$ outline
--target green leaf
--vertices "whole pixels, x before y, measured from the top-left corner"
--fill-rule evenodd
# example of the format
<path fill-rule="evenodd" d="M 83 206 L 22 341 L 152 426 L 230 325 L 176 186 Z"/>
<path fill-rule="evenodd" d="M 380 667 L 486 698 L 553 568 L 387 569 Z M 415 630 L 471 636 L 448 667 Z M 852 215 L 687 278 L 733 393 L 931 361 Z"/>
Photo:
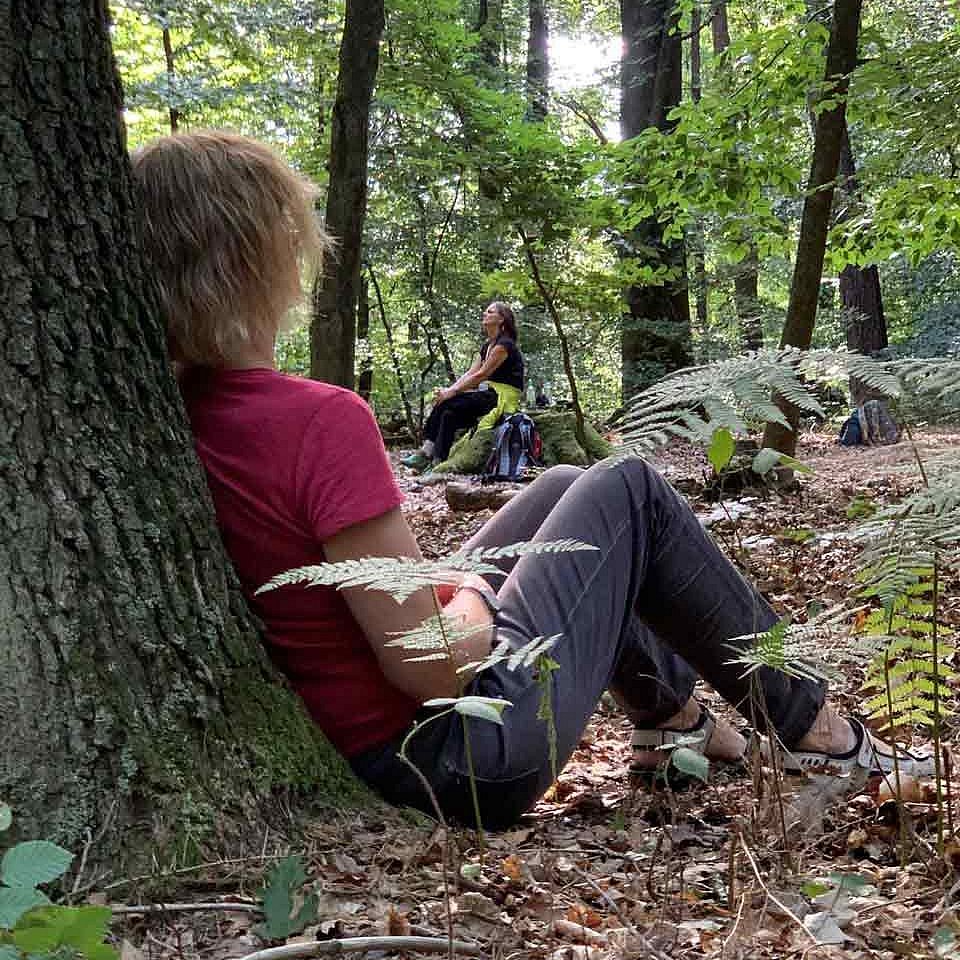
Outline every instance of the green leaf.
<path fill-rule="evenodd" d="M 294 916 L 294 898 L 307 879 L 302 859 L 295 854 L 279 862 L 269 873 L 262 894 L 264 921 L 253 928 L 255 935 L 267 940 L 283 940 L 301 931 L 318 917 L 318 899 L 313 893 L 307 896 Z"/>
<path fill-rule="evenodd" d="M 735 440 L 730 430 L 726 427 L 722 427 L 714 431 L 708 451 L 708 459 L 716 472 L 720 473 L 729 463 L 735 451 Z"/>
<path fill-rule="evenodd" d="M 709 760 L 702 754 L 688 747 L 680 747 L 673 750 L 670 755 L 670 762 L 677 770 L 686 775 L 695 777 L 703 782 L 707 782 L 709 775 Z"/>
<path fill-rule="evenodd" d="M 829 885 L 817 881 L 805 883 L 801 888 L 801 892 L 811 900 L 829 891 L 833 888 Z"/>
<path fill-rule="evenodd" d="M 812 474 L 813 470 L 807 465 L 793 457 L 782 453 L 771 448 L 762 448 L 755 456 L 751 467 L 753 471 L 762 476 L 779 464 L 797 472 L 805 474 Z"/>
<path fill-rule="evenodd" d="M 940 927 L 935 932 L 932 938 L 932 944 L 936 957 L 948 957 L 956 953 L 957 947 L 957 940 L 955 932 L 949 927 Z"/>
<path fill-rule="evenodd" d="M 490 698 L 475 696 L 466 696 L 458 699 L 454 705 L 454 710 L 462 715 L 490 721 L 502 725 L 503 721 L 501 714 L 505 708 L 512 705 L 510 701 L 499 698 Z"/>
<path fill-rule="evenodd" d="M 0 832 L 6 831 L 11 825 L 13 817 L 12 816 L 12 811 L 9 805 L 4 802 L 0 802 Z"/>
<path fill-rule="evenodd" d="M 41 891 L 28 887 L 0 887 L 0 929 L 12 929 L 26 912 L 39 905 L 48 904 L 49 900 Z"/>
<path fill-rule="evenodd" d="M 32 887 L 57 879 L 65 873 L 73 859 L 73 854 L 55 844 L 40 840 L 20 843 L 9 849 L 0 862 L 0 880 L 10 886 Z"/>
<path fill-rule="evenodd" d="M 831 873 L 828 878 L 840 889 L 846 891 L 854 895 L 858 895 L 866 887 L 871 883 L 870 879 L 858 874 L 853 874 Z"/>
<path fill-rule="evenodd" d="M 116 956 L 116 950 L 104 943 L 112 914 L 110 908 L 94 906 L 68 907 L 50 905 L 42 909 L 33 910 L 23 919 L 14 932 L 14 943 L 25 953 L 49 952 L 61 947 L 70 947 L 90 960 L 113 960 Z"/>
<path fill-rule="evenodd" d="M 463 863 L 460 869 L 460 873 L 463 878 L 471 880 L 477 880 L 482 874 L 482 865 L 479 863 Z"/>

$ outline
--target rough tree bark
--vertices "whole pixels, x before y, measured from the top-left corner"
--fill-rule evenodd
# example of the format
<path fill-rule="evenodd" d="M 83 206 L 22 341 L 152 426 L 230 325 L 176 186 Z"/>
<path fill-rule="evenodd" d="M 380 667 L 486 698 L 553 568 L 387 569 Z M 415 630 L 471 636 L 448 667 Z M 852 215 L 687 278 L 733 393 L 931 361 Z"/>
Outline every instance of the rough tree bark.
<path fill-rule="evenodd" d="M 384 25 L 384 0 L 347 0 L 343 35 L 340 48 L 338 90 L 332 113 L 330 176 L 326 209 L 326 227 L 338 242 L 332 265 L 314 286 L 311 332 L 311 377 L 353 389 L 355 381 L 356 314 L 360 282 L 362 236 L 366 213 L 369 122 L 370 107 L 379 63 L 379 45 Z"/>
<path fill-rule="evenodd" d="M 529 23 L 526 76 L 527 118 L 536 121 L 544 120 L 548 112 L 549 86 L 549 30 L 546 0 L 528 0 Z"/>
<path fill-rule="evenodd" d="M 845 123 L 845 112 L 850 73 L 855 69 L 862 0 L 836 0 L 828 46 L 823 98 L 832 101 L 832 106 L 821 111 L 817 117 L 813 154 L 802 218 L 795 265 L 786 319 L 780 345 L 807 349 L 810 345 L 815 321 L 834 191 L 838 170 Z M 769 422 L 764 432 L 763 445 L 791 455 L 795 452 L 799 412 L 789 404 L 778 401 L 791 427 Z"/>
<path fill-rule="evenodd" d="M 322 744 L 299 704 L 274 678 L 222 549 L 208 496 L 169 367 L 147 266 L 139 249 L 133 189 L 121 123 L 121 96 L 110 49 L 106 5 L 75 0 L 0 1 L 0 333 L 5 347 L 0 355 L 0 685 L 0 795 L 14 807 L 16 837 L 52 838 L 76 850 L 89 837 L 88 867 L 108 859 L 118 872 L 143 859 L 147 843 L 216 845 L 256 823 L 250 801 L 277 786 L 317 786 L 327 769 Z"/>
<path fill-rule="evenodd" d="M 846 343 L 849 350 L 870 355 L 889 346 L 878 267 L 874 264 L 863 267 L 850 264 L 840 272 L 839 287 L 846 327 Z M 847 218 L 860 203 L 855 161 L 849 137 L 849 131 L 845 122 L 840 157 L 840 186 L 846 202 L 836 218 L 839 223 Z M 872 390 L 856 378 L 850 378 L 852 405 L 859 406 L 869 399 L 882 399 L 882 394 Z"/>
<path fill-rule="evenodd" d="M 662 224 L 651 216 L 624 238 L 622 255 L 652 260 L 673 270 L 677 278 L 661 286 L 632 286 L 624 293 L 628 313 L 624 317 L 621 338 L 622 388 L 625 400 L 657 378 L 690 362 L 690 316 L 683 241 L 664 242 Z M 676 27 L 676 11 L 672 0 L 620 0 L 623 56 L 621 68 L 621 126 L 624 139 L 635 137 L 651 125 L 664 132 L 672 128 L 667 113 L 680 102 L 682 87 L 682 39 Z"/>

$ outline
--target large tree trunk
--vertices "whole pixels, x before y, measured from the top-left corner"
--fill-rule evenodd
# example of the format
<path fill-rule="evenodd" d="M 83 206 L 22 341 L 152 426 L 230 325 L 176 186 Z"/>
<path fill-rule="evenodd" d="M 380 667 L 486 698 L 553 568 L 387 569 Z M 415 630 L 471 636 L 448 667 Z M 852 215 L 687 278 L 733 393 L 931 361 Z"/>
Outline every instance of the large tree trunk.
<path fill-rule="evenodd" d="M 888 337 L 883 306 L 878 265 L 872 264 L 864 267 L 849 264 L 840 272 L 839 287 L 846 328 L 846 343 L 849 350 L 870 355 L 888 346 Z M 841 149 L 840 170 L 840 183 L 846 202 L 837 220 L 842 223 L 860 203 L 855 161 L 847 127 L 845 122 Z M 853 406 L 859 406 L 869 399 L 882 399 L 883 395 L 855 378 L 851 378 L 850 384 Z"/>
<path fill-rule="evenodd" d="M 862 0 L 836 0 L 827 55 L 824 97 L 834 104 L 820 112 L 817 118 L 813 154 L 801 225 L 790 297 L 781 345 L 807 349 L 810 345 L 814 327 L 833 198 L 845 126 L 845 110 L 850 74 L 855 67 Z M 799 411 L 781 400 L 780 405 L 790 425 L 789 429 L 779 424 L 769 422 L 764 433 L 763 445 L 791 455 L 795 452 Z"/>
<path fill-rule="evenodd" d="M 690 363 L 690 315 L 686 276 L 684 243 L 680 241 L 664 242 L 662 225 L 655 216 L 645 220 L 624 239 L 622 255 L 652 260 L 671 269 L 676 278 L 660 286 L 631 286 L 625 293 L 626 308 L 621 339 L 622 387 L 625 400 L 656 379 Z M 621 71 L 621 126 L 624 139 L 631 139 L 650 126 L 666 132 L 673 126 L 667 118 L 670 110 L 679 104 L 682 90 L 682 42 L 672 0 L 621 0 L 621 24 L 624 47 Z"/>
<path fill-rule="evenodd" d="M 549 83 L 549 31 L 546 0 L 528 0 L 529 24 L 526 77 L 527 111 L 528 119 L 536 121 L 543 120 L 548 113 Z"/>
<path fill-rule="evenodd" d="M 0 683 L 0 796 L 13 806 L 16 837 L 47 837 L 76 849 L 89 837 L 88 868 L 111 857 L 121 873 L 155 840 L 175 850 L 187 839 L 193 852 L 252 828 L 250 801 L 274 785 L 313 785 L 325 772 L 321 740 L 294 697 L 275 681 L 221 546 L 209 498 L 169 368 L 150 277 L 137 241 L 133 189 L 121 123 L 121 97 L 110 50 L 106 7 L 77 0 L 41 0 L 28 4 L 0 0 L 0 129 L 4 145 L 0 155 L 0 331 L 4 345 L 0 360 Z"/>
<path fill-rule="evenodd" d="M 326 211 L 326 228 L 338 240 L 334 261 L 315 285 L 311 331 L 311 377 L 353 389 L 355 381 L 356 312 L 359 292 L 363 227 L 366 215 L 369 124 L 370 107 L 379 63 L 379 45 L 384 25 L 384 0 L 347 0 L 343 35 L 340 48 L 338 90 L 332 114 L 330 175 Z"/>

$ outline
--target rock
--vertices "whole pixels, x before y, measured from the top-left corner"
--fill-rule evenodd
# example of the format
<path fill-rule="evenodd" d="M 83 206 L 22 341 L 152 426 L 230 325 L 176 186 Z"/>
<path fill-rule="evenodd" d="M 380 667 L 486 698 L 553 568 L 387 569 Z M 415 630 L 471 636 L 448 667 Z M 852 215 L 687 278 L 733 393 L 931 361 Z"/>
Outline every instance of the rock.
<path fill-rule="evenodd" d="M 451 482 L 446 485 L 445 495 L 447 503 L 451 510 L 462 512 L 475 512 L 487 509 L 497 510 L 516 495 L 521 487 L 517 485 L 498 484 L 494 485 L 481 485 L 462 482 Z"/>

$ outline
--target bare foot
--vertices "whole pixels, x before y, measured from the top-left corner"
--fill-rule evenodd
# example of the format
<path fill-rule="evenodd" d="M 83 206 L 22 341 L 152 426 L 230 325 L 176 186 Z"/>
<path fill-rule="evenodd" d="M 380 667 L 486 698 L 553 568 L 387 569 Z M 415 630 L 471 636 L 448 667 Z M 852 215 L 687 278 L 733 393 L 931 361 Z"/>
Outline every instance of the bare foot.
<path fill-rule="evenodd" d="M 824 704 L 807 733 L 797 743 L 793 749 L 818 752 L 838 756 L 853 750 L 857 743 L 857 737 L 849 722 L 835 711 L 831 705 Z"/>
<path fill-rule="evenodd" d="M 704 755 L 709 759 L 730 762 L 738 760 L 743 756 L 746 748 L 746 739 L 733 727 L 721 718 L 716 718 L 715 726 L 703 750 Z M 680 711 L 662 723 L 657 725 L 657 729 L 667 729 L 681 732 L 689 730 L 697 726 L 703 707 L 692 697 Z M 634 750 L 631 766 L 640 769 L 654 769 L 665 760 L 665 750 Z"/>

